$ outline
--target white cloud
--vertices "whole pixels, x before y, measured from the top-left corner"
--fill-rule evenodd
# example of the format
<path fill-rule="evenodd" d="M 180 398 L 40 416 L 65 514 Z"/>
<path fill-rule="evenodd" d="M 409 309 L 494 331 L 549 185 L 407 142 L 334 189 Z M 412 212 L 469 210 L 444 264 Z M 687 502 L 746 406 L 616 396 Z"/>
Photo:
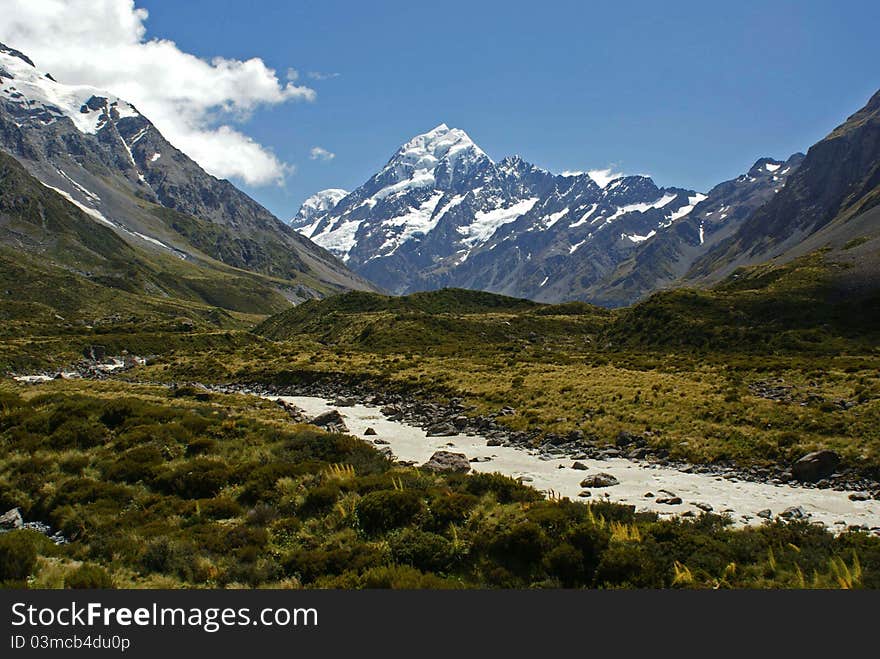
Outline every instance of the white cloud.
<path fill-rule="evenodd" d="M 612 168 L 608 168 L 604 169 L 591 170 L 587 172 L 589 175 L 600 187 L 604 188 L 608 183 L 617 178 L 624 176 L 624 174 L 619 172 L 614 172 Z"/>
<path fill-rule="evenodd" d="M 336 78 L 340 76 L 341 74 L 337 72 L 327 73 L 319 72 L 315 71 L 311 71 L 306 74 L 308 78 L 315 80 L 320 81 Z"/>
<path fill-rule="evenodd" d="M 209 62 L 185 52 L 170 40 L 147 38 L 145 22 L 148 16 L 146 9 L 136 8 L 133 0 L 2 0 L 0 41 L 29 55 L 40 69 L 51 73 L 57 80 L 71 84 L 87 84 L 107 90 L 133 103 L 169 140 L 215 176 L 238 178 L 251 185 L 281 184 L 291 168 L 265 147 L 232 125 L 246 121 L 255 109 L 296 100 L 313 101 L 316 93 L 308 87 L 294 84 L 296 70 L 288 69 L 286 84 L 260 59 L 237 60 L 215 57 Z"/>
<path fill-rule="evenodd" d="M 316 160 L 329 161 L 335 158 L 336 154 L 327 150 L 319 146 L 315 146 L 310 151 L 310 160 Z"/>

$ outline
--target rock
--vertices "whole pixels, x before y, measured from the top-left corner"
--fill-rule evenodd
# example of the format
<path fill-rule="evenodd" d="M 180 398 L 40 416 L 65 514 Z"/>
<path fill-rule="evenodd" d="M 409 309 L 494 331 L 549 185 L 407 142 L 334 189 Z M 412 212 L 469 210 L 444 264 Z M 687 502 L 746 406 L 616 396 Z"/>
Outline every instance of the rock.
<path fill-rule="evenodd" d="M 390 443 L 389 442 L 383 439 L 376 439 L 372 442 L 376 445 L 387 445 Z"/>
<path fill-rule="evenodd" d="M 656 495 L 652 492 L 647 492 L 642 496 L 645 498 L 654 498 L 655 496 Z"/>
<path fill-rule="evenodd" d="M 779 517 L 789 520 L 800 520 L 809 517 L 810 515 L 803 507 L 797 506 L 793 506 L 785 509 L 783 512 L 779 514 Z"/>
<path fill-rule="evenodd" d="M 791 469 L 792 476 L 798 480 L 809 482 L 815 482 L 828 477 L 834 472 L 840 462 L 839 456 L 836 452 L 828 450 L 821 450 L 806 454 L 794 463 Z"/>
<path fill-rule="evenodd" d="M 351 407 L 356 404 L 356 400 L 353 398 L 340 396 L 333 400 L 332 405 L 338 407 Z"/>
<path fill-rule="evenodd" d="M 584 490 L 579 493 L 578 496 L 582 498 L 587 498 L 591 497 L 591 492 L 588 490 Z"/>
<path fill-rule="evenodd" d="M 461 472 L 465 473 L 471 470 L 470 464 L 465 454 L 446 451 L 436 451 L 426 463 L 421 468 L 434 472 Z"/>
<path fill-rule="evenodd" d="M 475 457 L 470 459 L 469 462 L 474 463 L 480 463 L 487 462 L 492 460 L 492 458 L 487 456 L 478 456 L 480 457 Z"/>
<path fill-rule="evenodd" d="M 344 418 L 338 410 L 330 410 L 313 418 L 309 423 L 316 426 L 332 432 L 349 432 L 344 422 Z"/>
<path fill-rule="evenodd" d="M 616 447 L 624 447 L 637 442 L 638 436 L 631 432 L 626 430 L 619 431 L 619 433 L 615 441 Z"/>
<path fill-rule="evenodd" d="M 848 498 L 852 501 L 867 501 L 871 499 L 871 497 L 868 493 L 862 492 L 856 492 L 849 494 Z"/>
<path fill-rule="evenodd" d="M 713 507 L 709 504 L 702 502 L 694 502 L 693 505 L 697 508 L 703 511 L 708 513 L 713 511 Z"/>
<path fill-rule="evenodd" d="M 581 462 L 577 461 L 572 464 L 571 468 L 575 470 L 587 470 L 588 468 L 586 465 Z"/>
<path fill-rule="evenodd" d="M 14 508 L 1 515 L 0 516 L 0 529 L 9 530 L 21 529 L 24 524 L 22 516 L 19 508 Z"/>
<path fill-rule="evenodd" d="M 613 475 L 606 473 L 599 473 L 587 477 L 580 482 L 580 486 L 584 488 L 593 487 L 597 487 L 597 488 L 613 486 L 619 484 L 619 480 Z"/>
<path fill-rule="evenodd" d="M 427 427 L 427 437 L 448 436 L 453 436 L 458 434 L 457 429 L 452 424 L 446 423 L 441 423 Z"/>
<path fill-rule="evenodd" d="M 367 427 L 369 428 L 365 429 L 364 434 L 366 436 L 373 436 L 377 435 L 377 433 L 375 429 L 371 427 Z"/>
<path fill-rule="evenodd" d="M 500 446 L 503 444 L 502 440 L 501 440 L 497 438 L 492 438 L 487 441 L 486 445 L 489 446 Z"/>
<path fill-rule="evenodd" d="M 677 496 L 672 497 L 658 498 L 654 501 L 659 504 L 672 505 L 677 505 L 682 504 L 682 499 Z"/>

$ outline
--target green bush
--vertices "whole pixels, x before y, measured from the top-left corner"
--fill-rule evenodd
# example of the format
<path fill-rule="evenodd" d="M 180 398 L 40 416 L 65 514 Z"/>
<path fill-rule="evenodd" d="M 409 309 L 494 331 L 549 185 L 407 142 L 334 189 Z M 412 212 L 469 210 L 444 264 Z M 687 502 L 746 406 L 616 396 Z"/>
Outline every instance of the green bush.
<path fill-rule="evenodd" d="M 479 501 L 478 497 L 471 494 L 453 492 L 441 494 L 431 499 L 429 506 L 431 514 L 430 526 L 437 531 L 445 531 L 450 524 L 459 524 L 465 521 L 468 514 Z"/>
<path fill-rule="evenodd" d="M 332 484 L 314 487 L 308 490 L 302 504 L 297 511 L 300 516 L 306 518 L 325 513 L 336 503 L 340 493 L 340 489 L 338 485 Z"/>
<path fill-rule="evenodd" d="M 411 491 L 385 490 L 368 493 L 357 503 L 356 510 L 357 518 L 360 526 L 366 533 L 375 533 L 389 530 L 412 523 L 423 511 L 424 506 L 419 494 Z"/>
<path fill-rule="evenodd" d="M 548 543 L 548 539 L 541 527 L 533 522 L 521 522 L 509 528 L 490 531 L 486 531 L 474 542 L 474 549 L 485 551 L 486 555 L 515 574 L 526 577 L 534 573 L 540 565 L 543 554 Z"/>
<path fill-rule="evenodd" d="M 187 498 L 195 499 L 213 497 L 224 487 L 233 481 L 234 472 L 224 461 L 200 457 L 183 463 L 156 478 L 156 484 L 159 489 L 168 493 Z"/>
<path fill-rule="evenodd" d="M 432 533 L 410 528 L 405 528 L 390 539 L 390 546 L 393 558 L 396 562 L 412 566 L 427 572 L 446 572 L 451 568 L 456 559 L 456 552 L 451 542 L 442 536 Z"/>
<path fill-rule="evenodd" d="M 15 530 L 0 534 L 0 581 L 16 581 L 26 579 L 33 571 L 36 564 L 36 559 L 40 548 L 52 543 L 40 533 L 29 530 Z"/>
<path fill-rule="evenodd" d="M 498 503 L 537 501 L 542 498 L 539 492 L 524 485 L 515 479 L 496 473 L 478 473 L 470 476 L 464 483 L 465 491 L 476 496 L 481 496 L 487 493 L 492 493 Z"/>
<path fill-rule="evenodd" d="M 65 588 L 76 589 L 109 589 L 113 587 L 112 579 L 110 575 L 104 568 L 93 565 L 84 564 L 65 576 L 64 582 Z"/>
<path fill-rule="evenodd" d="M 56 449 L 86 449 L 104 444 L 108 438 L 108 433 L 104 426 L 89 419 L 75 418 L 68 420 L 57 428 L 52 434 L 49 439 L 51 446 Z"/>
<path fill-rule="evenodd" d="M 139 446 L 126 451 L 103 469 L 104 477 L 110 480 L 132 483 L 152 480 L 157 472 L 160 465 L 164 463 L 164 458 L 161 450 L 155 446 Z"/>

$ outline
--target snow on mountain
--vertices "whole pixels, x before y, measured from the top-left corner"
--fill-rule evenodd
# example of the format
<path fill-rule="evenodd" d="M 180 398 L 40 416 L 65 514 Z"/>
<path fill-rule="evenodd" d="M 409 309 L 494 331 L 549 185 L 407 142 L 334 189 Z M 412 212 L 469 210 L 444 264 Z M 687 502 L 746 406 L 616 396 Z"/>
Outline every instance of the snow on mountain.
<path fill-rule="evenodd" d="M 690 190 L 658 188 L 648 176 L 622 176 L 606 171 L 551 173 L 513 155 L 495 163 L 464 131 L 443 124 L 413 138 L 396 150 L 384 167 L 360 187 L 341 198 L 326 202 L 322 192 L 305 202 L 291 225 L 341 258 L 351 268 L 395 294 L 442 286 L 461 286 L 543 297 L 558 295 L 554 286 L 569 260 L 591 258 L 590 244 L 603 252 L 628 250 L 690 211 L 702 196 Z M 617 231 L 605 230 L 613 224 Z"/>
<path fill-rule="evenodd" d="M 371 285 L 354 275 L 336 259 L 277 218 L 229 182 L 209 175 L 193 160 L 170 144 L 152 123 L 131 104 L 109 92 L 85 85 L 68 85 L 39 70 L 25 54 L 0 43 L 0 149 L 17 159 L 37 180 L 69 198 L 97 222 L 110 226 L 125 240 L 142 248 L 168 250 L 197 264 L 209 257 L 226 264 L 290 281 L 306 280 L 309 287 L 316 281 L 327 290 L 370 289 Z M 291 289 L 289 300 L 315 296 L 315 289 Z"/>
<path fill-rule="evenodd" d="M 80 132 L 95 135 L 109 120 L 140 115 L 133 105 L 113 95 L 93 87 L 68 85 L 57 82 L 48 74 L 38 71 L 29 58 L 20 52 L 0 44 L 0 96 L 10 103 L 19 105 L 30 121 L 47 125 L 62 117 L 69 117 Z"/>
<path fill-rule="evenodd" d="M 317 192 L 306 200 L 302 205 L 299 211 L 289 222 L 290 226 L 298 230 L 308 238 L 315 227 L 313 222 L 314 218 L 325 213 L 330 210 L 343 198 L 349 193 L 345 190 L 336 188 L 332 188 Z"/>

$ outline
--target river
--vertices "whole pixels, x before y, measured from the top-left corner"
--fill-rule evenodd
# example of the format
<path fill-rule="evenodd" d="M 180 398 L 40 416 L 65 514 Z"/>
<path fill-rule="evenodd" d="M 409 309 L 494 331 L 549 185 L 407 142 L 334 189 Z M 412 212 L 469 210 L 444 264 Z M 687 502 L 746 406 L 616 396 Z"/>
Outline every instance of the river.
<path fill-rule="evenodd" d="M 476 472 L 495 472 L 520 479 L 539 490 L 578 500 L 581 493 L 588 489 L 592 500 L 601 499 L 635 506 L 638 511 L 653 511 L 664 517 L 695 514 L 710 506 L 713 512 L 728 514 L 736 525 L 760 524 L 765 520 L 756 513 L 769 510 L 773 517 L 790 508 L 802 507 L 811 522 L 821 523 L 836 533 L 854 525 L 880 534 L 880 500 L 851 501 L 848 492 L 755 482 L 696 473 L 686 473 L 674 468 L 620 458 L 602 460 L 580 459 L 586 470 L 573 470 L 571 458 L 548 459 L 535 451 L 519 448 L 487 445 L 483 437 L 462 435 L 442 437 L 427 437 L 426 432 L 418 427 L 386 419 L 377 408 L 363 405 L 336 407 L 322 397 L 282 396 L 283 401 L 299 406 L 310 417 L 336 408 L 343 415 L 350 433 L 369 442 L 376 440 L 386 442 L 398 460 L 425 463 L 437 449 L 466 454 L 469 459 L 489 459 L 470 463 Z M 618 485 L 602 488 L 581 488 L 580 483 L 587 475 L 607 472 L 618 479 Z M 660 503 L 657 499 L 668 499 L 679 496 L 681 504 Z M 364 435 L 368 427 L 376 430 L 376 436 Z"/>

